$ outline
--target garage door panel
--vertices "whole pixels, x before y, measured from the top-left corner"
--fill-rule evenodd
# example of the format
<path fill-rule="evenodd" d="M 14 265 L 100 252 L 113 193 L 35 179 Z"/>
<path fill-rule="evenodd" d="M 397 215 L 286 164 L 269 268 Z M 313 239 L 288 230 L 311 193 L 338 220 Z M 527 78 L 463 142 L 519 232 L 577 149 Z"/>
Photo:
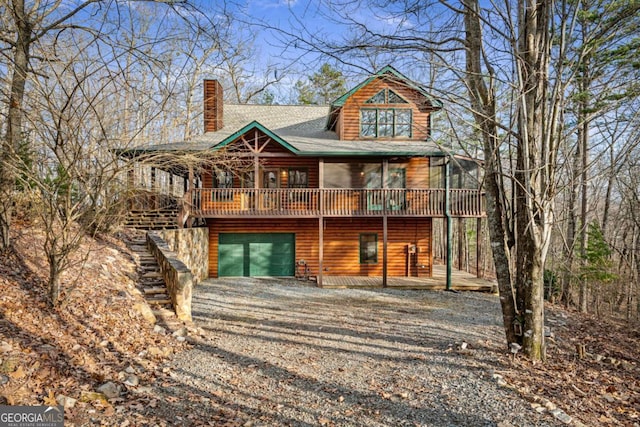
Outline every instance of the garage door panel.
<path fill-rule="evenodd" d="M 295 235 L 291 233 L 240 233 L 236 234 L 219 234 L 219 276 L 293 276 L 295 271 Z"/>
<path fill-rule="evenodd" d="M 244 255 L 245 245 L 238 243 L 219 244 L 219 276 L 245 276 L 245 257 Z"/>
<path fill-rule="evenodd" d="M 293 263 L 294 245 L 289 243 L 272 242 L 274 243 L 252 243 L 249 245 L 250 249 L 251 264 L 250 271 L 250 276 L 290 276 L 294 275 L 293 268 Z"/>

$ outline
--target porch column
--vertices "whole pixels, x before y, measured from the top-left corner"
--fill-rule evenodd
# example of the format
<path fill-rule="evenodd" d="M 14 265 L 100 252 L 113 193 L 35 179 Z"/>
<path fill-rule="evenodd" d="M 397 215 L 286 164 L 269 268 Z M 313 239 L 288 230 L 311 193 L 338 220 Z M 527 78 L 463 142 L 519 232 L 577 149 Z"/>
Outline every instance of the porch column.
<path fill-rule="evenodd" d="M 323 218 L 324 210 L 324 197 L 322 189 L 324 188 L 324 158 L 319 158 L 319 186 L 318 201 L 319 217 L 318 260 L 318 264 L 317 285 L 322 288 L 323 280 L 323 268 L 324 246 L 324 216 Z"/>
<path fill-rule="evenodd" d="M 452 284 L 452 221 L 450 207 L 450 158 L 445 158 L 445 207 L 446 229 L 447 234 L 446 237 L 446 248 L 447 252 L 446 261 L 446 290 L 451 290 Z"/>
<path fill-rule="evenodd" d="M 128 167 L 127 172 L 127 189 L 129 194 L 136 194 L 137 192 L 135 180 L 135 170 L 134 172 L 135 163 Z M 129 211 L 134 208 L 134 199 L 130 197 L 127 202 Z"/>
<path fill-rule="evenodd" d="M 195 195 L 193 191 L 195 187 L 195 179 L 193 167 L 192 165 L 189 165 L 188 174 L 188 188 L 190 193 L 190 199 L 186 202 L 192 204 L 194 200 Z M 189 214 L 189 217 L 185 218 L 187 228 L 191 228 L 192 220 Z M 200 209 L 200 200 L 198 200 L 198 206 L 195 206 L 196 209 Z"/>
<path fill-rule="evenodd" d="M 388 257 L 387 251 L 388 241 L 388 224 L 386 211 L 383 216 L 383 275 L 382 286 L 387 288 L 387 279 L 388 273 L 387 269 Z M 384 209 L 386 210 L 386 206 Z M 386 204 L 386 197 L 385 202 Z"/>
<path fill-rule="evenodd" d="M 458 270 L 461 271 L 465 269 L 464 260 L 465 262 L 465 248 L 466 250 L 465 243 L 466 223 L 462 217 L 457 218 L 458 228 Z"/>
<path fill-rule="evenodd" d="M 324 250 L 323 252 L 324 246 L 324 219 L 321 215 L 318 222 L 319 226 L 318 253 L 318 263 L 317 286 L 322 288 L 323 284 L 323 262 Z"/>
<path fill-rule="evenodd" d="M 156 169 L 155 167 L 151 167 L 150 172 L 150 181 L 151 193 L 151 197 L 153 197 L 153 208 L 157 210 L 159 206 L 158 205 L 158 194 L 156 186 Z"/>
<path fill-rule="evenodd" d="M 477 220 L 476 241 L 476 269 L 477 277 L 480 278 L 484 277 L 483 271 L 481 271 L 482 261 L 482 231 L 482 218 L 478 216 Z"/>
<path fill-rule="evenodd" d="M 388 270 L 388 227 L 387 208 L 389 204 L 388 201 L 388 193 L 386 190 L 388 187 L 388 159 L 384 158 L 382 164 L 382 177 L 383 199 L 383 271 L 382 286 L 387 288 Z"/>

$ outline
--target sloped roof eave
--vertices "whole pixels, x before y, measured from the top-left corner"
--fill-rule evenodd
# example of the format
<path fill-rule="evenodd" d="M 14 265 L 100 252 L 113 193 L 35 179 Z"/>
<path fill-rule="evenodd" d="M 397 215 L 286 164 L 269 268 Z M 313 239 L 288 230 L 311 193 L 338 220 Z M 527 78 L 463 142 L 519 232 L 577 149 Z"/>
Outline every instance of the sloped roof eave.
<path fill-rule="evenodd" d="M 350 152 L 342 151 L 307 151 L 299 153 L 299 156 L 304 157 L 426 157 L 443 156 L 443 152 L 437 151 L 430 152 L 404 151 L 354 151 Z"/>

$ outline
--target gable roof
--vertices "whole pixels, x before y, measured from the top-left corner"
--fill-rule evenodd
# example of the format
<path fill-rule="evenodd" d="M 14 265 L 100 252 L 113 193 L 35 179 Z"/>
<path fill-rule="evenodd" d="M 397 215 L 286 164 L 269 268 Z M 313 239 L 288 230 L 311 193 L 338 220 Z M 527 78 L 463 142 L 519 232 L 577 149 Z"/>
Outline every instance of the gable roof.
<path fill-rule="evenodd" d="M 407 77 L 390 65 L 387 65 L 371 76 L 334 101 L 331 105 L 332 109 L 334 108 L 343 106 L 348 98 L 356 92 L 374 80 L 383 76 L 389 74 L 400 80 L 409 87 L 417 91 L 426 98 L 427 98 L 434 109 L 441 109 L 443 106 L 442 102 L 434 98 L 427 92 L 425 88 L 412 82 L 412 80 Z"/>
<path fill-rule="evenodd" d="M 385 140 L 375 138 L 355 141 L 338 139 L 337 134 L 326 124 L 338 108 L 356 91 L 376 78 L 390 73 L 426 97 L 434 108 L 440 109 L 442 104 L 428 95 L 424 88 L 414 84 L 391 66 L 387 66 L 336 100 L 331 106 L 303 105 L 273 105 L 223 104 L 224 127 L 214 132 L 207 132 L 194 138 L 190 141 L 148 146 L 126 151 L 132 154 L 148 152 L 177 151 L 200 151 L 221 149 L 248 132 L 258 130 L 292 153 L 301 156 L 419 156 L 442 155 L 443 151 L 431 140 L 413 140 L 391 139 Z"/>
<path fill-rule="evenodd" d="M 326 117 L 329 111 L 329 106 L 289 105 L 266 105 L 224 104 L 225 123 L 224 128 L 215 132 L 208 132 L 195 137 L 190 141 L 148 146 L 132 150 L 137 152 L 168 151 L 202 151 L 222 148 L 235 140 L 242 135 L 255 129 L 262 132 L 294 154 L 301 156 L 396 156 L 400 155 L 413 156 L 439 155 L 443 151 L 432 141 L 402 140 L 394 139 L 384 140 L 376 139 L 352 141 L 346 140 L 339 140 L 336 133 L 325 128 Z"/>

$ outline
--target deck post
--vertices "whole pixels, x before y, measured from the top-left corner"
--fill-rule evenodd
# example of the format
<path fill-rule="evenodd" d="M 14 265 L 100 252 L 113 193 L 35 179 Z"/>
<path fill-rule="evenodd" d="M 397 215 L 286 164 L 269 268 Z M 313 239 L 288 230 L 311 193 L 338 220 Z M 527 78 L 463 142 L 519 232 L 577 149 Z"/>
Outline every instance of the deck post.
<path fill-rule="evenodd" d="M 485 275 L 481 272 L 482 260 L 482 230 L 482 218 L 478 216 L 477 220 L 476 241 L 476 274 L 477 278 L 481 278 Z"/>
<path fill-rule="evenodd" d="M 136 164 L 135 163 L 128 167 L 127 172 L 127 189 L 130 194 L 136 194 L 133 192 L 136 192 L 135 171 Z M 128 203 L 128 209 L 130 210 L 134 209 L 135 202 L 133 198 L 129 198 Z"/>
<path fill-rule="evenodd" d="M 383 275 L 382 286 L 387 288 L 387 282 L 388 270 L 387 266 L 388 262 L 387 245 L 388 247 L 388 221 L 386 211 L 383 216 Z"/>
<path fill-rule="evenodd" d="M 318 266 L 317 285 L 322 288 L 323 282 L 323 268 L 324 246 L 324 219 L 323 215 L 324 211 L 324 207 L 322 191 L 321 190 L 318 194 L 319 222 L 318 259 Z M 324 159 L 320 157 L 319 162 L 319 187 L 320 189 L 324 188 Z"/>
<path fill-rule="evenodd" d="M 446 236 L 446 247 L 447 251 L 446 264 L 446 290 L 451 290 L 452 286 L 452 221 L 450 207 L 450 158 L 445 158 L 445 211 L 447 235 Z"/>
<path fill-rule="evenodd" d="M 318 222 L 319 223 L 318 258 L 318 268 L 317 283 L 318 287 L 323 287 L 323 262 L 324 250 L 323 252 L 324 244 L 324 219 L 321 215 Z"/>
<path fill-rule="evenodd" d="M 195 189 L 195 177 L 194 170 L 192 165 L 189 165 L 188 170 L 188 186 L 190 194 L 194 194 L 193 190 Z M 187 217 L 186 219 L 185 217 L 186 224 L 186 228 L 191 228 L 193 220 L 192 218 Z M 192 204 L 194 201 L 191 197 L 191 200 L 188 200 L 188 203 Z M 197 208 L 201 210 L 201 204 L 199 201 Z"/>
<path fill-rule="evenodd" d="M 189 165 L 188 172 L 188 181 L 187 179 L 188 185 L 188 189 L 191 190 L 194 188 L 194 184 L 195 180 L 193 166 Z"/>
<path fill-rule="evenodd" d="M 153 209 L 156 210 L 159 208 L 158 198 L 158 194 L 156 186 L 156 169 L 155 167 L 151 167 L 150 172 L 150 182 L 151 192 L 153 199 Z"/>
<path fill-rule="evenodd" d="M 466 221 L 461 217 L 457 217 L 458 233 L 458 270 L 466 270 L 465 265 L 466 258 L 465 249 L 466 251 L 465 244 Z"/>
<path fill-rule="evenodd" d="M 388 225 L 387 210 L 389 202 L 388 192 L 386 190 L 388 187 L 388 159 L 384 158 L 382 164 L 382 181 L 383 195 L 382 200 L 383 204 L 382 208 L 383 218 L 383 275 L 382 286 L 387 288 L 388 270 L 388 255 L 387 251 L 388 247 Z"/>

